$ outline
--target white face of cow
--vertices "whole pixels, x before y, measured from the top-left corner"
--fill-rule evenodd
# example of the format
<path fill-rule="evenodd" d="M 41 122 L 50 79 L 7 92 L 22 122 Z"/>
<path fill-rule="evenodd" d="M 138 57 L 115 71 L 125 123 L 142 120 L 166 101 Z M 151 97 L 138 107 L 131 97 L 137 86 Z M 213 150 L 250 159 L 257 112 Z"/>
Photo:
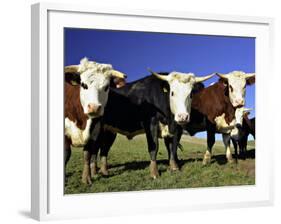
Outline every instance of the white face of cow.
<path fill-rule="evenodd" d="M 238 125 L 242 126 L 243 122 L 243 120 L 244 114 L 245 114 L 253 109 L 241 107 L 239 109 L 238 107 L 235 111 L 235 115 L 236 125 L 238 124 Z"/>
<path fill-rule="evenodd" d="M 107 102 L 108 98 L 109 85 L 110 81 L 110 76 L 105 74 L 101 71 L 97 71 L 96 69 L 87 69 L 85 72 L 81 73 L 80 99 L 82 107 L 83 107 L 84 113 L 93 118 L 96 117 L 102 116 L 104 111 L 104 108 Z"/>
<path fill-rule="evenodd" d="M 168 82 L 170 87 L 170 107 L 171 111 L 175 116 L 175 121 L 180 124 L 183 124 L 189 122 L 190 117 L 191 105 L 191 94 L 193 87 L 195 83 L 195 78 L 193 74 L 189 73 L 187 74 L 173 72 L 169 74 L 170 78 Z"/>
<path fill-rule="evenodd" d="M 256 76 L 254 75 L 256 74 L 252 73 L 247 74 L 241 71 L 234 71 L 226 75 L 218 74 L 221 78 L 226 79 L 227 79 L 228 83 L 229 93 L 229 97 L 231 102 L 234 108 L 235 107 L 244 106 L 245 104 L 246 80 L 250 78 Z"/>
<path fill-rule="evenodd" d="M 76 69 L 80 76 L 80 100 L 84 113 L 88 115 L 90 118 L 94 118 L 102 116 L 104 112 L 104 108 L 107 102 L 108 98 L 109 86 L 111 77 L 125 78 L 126 77 L 123 73 L 113 70 L 112 66 L 108 64 L 102 64 L 91 61 L 85 58 L 80 61 L 80 65 L 76 66 L 67 66 L 71 69 Z"/>
<path fill-rule="evenodd" d="M 198 82 L 201 82 L 208 79 L 212 77 L 214 75 L 211 75 L 203 77 L 195 77 L 193 73 L 186 73 L 172 72 L 167 75 L 168 76 L 158 74 L 153 72 L 153 74 L 159 78 L 159 79 L 164 80 L 168 82 L 170 87 L 170 108 L 172 113 L 174 114 L 175 120 L 178 124 L 182 125 L 188 122 L 189 122 L 191 109 L 191 95 L 194 84 Z"/>

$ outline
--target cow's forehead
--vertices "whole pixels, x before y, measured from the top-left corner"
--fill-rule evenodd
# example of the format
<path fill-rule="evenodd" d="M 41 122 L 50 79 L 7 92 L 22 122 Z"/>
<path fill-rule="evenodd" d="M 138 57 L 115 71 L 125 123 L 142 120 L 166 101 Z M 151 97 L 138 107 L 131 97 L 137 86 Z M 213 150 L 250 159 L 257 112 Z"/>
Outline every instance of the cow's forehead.
<path fill-rule="evenodd" d="M 245 80 L 245 72 L 241 71 L 234 71 L 228 74 L 228 79 L 237 80 Z"/>
<path fill-rule="evenodd" d="M 177 72 L 173 72 L 169 74 L 171 78 L 171 82 L 175 82 L 176 81 L 180 83 L 192 83 L 192 85 L 195 81 L 195 77 L 193 73 L 183 73 Z"/>
<path fill-rule="evenodd" d="M 231 84 L 240 85 L 244 86 L 246 83 L 245 72 L 241 71 L 234 71 L 228 74 L 228 82 Z"/>
<path fill-rule="evenodd" d="M 237 76 L 230 76 L 228 79 L 229 84 L 235 85 L 238 86 L 244 86 L 246 84 L 246 80 L 245 77 Z"/>
<path fill-rule="evenodd" d="M 86 71 L 87 70 L 92 69 L 97 71 L 98 72 L 105 72 L 107 70 L 112 69 L 112 65 L 108 64 L 99 63 L 92 61 L 86 61 L 88 60 L 84 61 L 82 59 L 82 64 L 81 62 L 78 69 L 79 70 L 77 71 L 82 73 Z"/>
<path fill-rule="evenodd" d="M 108 82 L 110 77 L 109 73 L 95 69 L 89 69 L 87 70 L 81 74 L 81 81 L 89 84 L 93 83 L 102 85 Z"/>

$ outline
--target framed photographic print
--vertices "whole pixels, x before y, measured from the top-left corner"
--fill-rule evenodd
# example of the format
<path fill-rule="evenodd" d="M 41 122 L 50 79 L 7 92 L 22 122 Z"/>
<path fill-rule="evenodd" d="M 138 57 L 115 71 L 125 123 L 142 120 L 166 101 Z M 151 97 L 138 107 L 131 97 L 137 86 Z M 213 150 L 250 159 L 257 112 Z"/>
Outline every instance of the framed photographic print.
<path fill-rule="evenodd" d="M 269 205 L 273 203 L 273 166 L 272 154 L 274 146 L 266 129 L 270 124 L 270 117 L 265 115 L 268 108 L 272 108 L 270 82 L 267 75 L 272 73 L 273 19 L 268 18 L 177 12 L 115 9 L 98 9 L 94 7 L 43 3 L 32 5 L 32 195 L 32 217 L 39 220 L 106 216 L 199 209 Z"/>

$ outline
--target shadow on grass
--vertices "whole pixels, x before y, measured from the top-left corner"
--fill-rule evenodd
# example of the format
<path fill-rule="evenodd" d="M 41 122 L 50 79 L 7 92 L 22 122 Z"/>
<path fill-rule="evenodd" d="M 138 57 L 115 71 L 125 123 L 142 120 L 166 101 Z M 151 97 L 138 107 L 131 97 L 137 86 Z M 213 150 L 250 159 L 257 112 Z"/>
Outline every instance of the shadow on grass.
<path fill-rule="evenodd" d="M 109 178 L 125 171 L 142 170 L 148 168 L 150 164 L 150 161 L 133 161 L 131 162 L 127 162 L 108 166 L 109 170 L 113 168 L 118 169 L 113 172 L 112 172 L 107 176 L 101 176 L 104 178 Z M 217 155 L 213 155 L 211 164 L 216 163 L 220 165 L 224 165 L 227 164 L 227 160 L 225 154 L 221 154 Z M 195 157 L 196 158 L 183 159 L 179 159 L 178 164 L 180 169 L 186 164 L 197 162 L 202 162 L 202 156 L 201 158 Z M 255 148 L 249 150 L 248 151 L 247 149 L 245 159 L 254 159 L 255 157 Z M 157 160 L 157 164 L 159 165 L 161 164 L 167 166 L 169 165 L 168 159 L 166 160 Z M 71 172 L 66 174 L 66 180 L 70 177 L 75 173 Z M 167 170 L 165 170 L 161 169 L 161 171 L 158 167 L 160 175 L 162 174 L 160 173 Z"/>
<path fill-rule="evenodd" d="M 133 162 L 128 162 L 120 164 L 112 165 L 109 166 L 109 168 L 121 168 L 123 167 L 122 171 L 131 170 L 141 170 L 146 168 L 149 167 L 150 163 L 149 161 L 131 161 Z M 225 154 L 221 154 L 219 155 L 215 155 L 212 157 L 213 159 L 212 163 L 217 163 L 220 165 L 224 165 L 228 162 L 227 161 Z M 196 162 L 202 162 L 202 158 L 190 158 L 188 159 L 182 159 L 178 161 L 178 164 L 180 168 L 186 164 Z M 246 154 L 245 158 L 248 159 L 254 159 L 255 157 L 255 149 L 251 149 L 246 152 Z M 168 165 L 168 159 L 166 160 L 158 160 L 157 163 L 158 165 L 162 164 L 164 165 Z"/>
<path fill-rule="evenodd" d="M 214 161 L 213 159 L 212 163 L 218 163 L 220 165 L 224 165 L 228 162 L 227 161 L 225 154 L 219 154 L 221 155 L 217 155 L 213 156 Z M 238 160 L 253 159 L 255 159 L 255 148 L 253 148 L 251 149 L 246 151 L 246 152 L 244 157 L 238 156 Z M 236 155 L 232 155 L 234 159 L 235 156 Z"/>

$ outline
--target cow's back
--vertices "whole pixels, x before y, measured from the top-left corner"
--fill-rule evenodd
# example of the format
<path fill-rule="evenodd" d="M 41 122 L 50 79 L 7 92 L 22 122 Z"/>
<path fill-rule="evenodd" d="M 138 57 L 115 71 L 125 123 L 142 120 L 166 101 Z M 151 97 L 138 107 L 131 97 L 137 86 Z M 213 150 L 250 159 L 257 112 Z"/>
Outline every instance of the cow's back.
<path fill-rule="evenodd" d="M 139 80 L 127 84 L 123 87 L 117 89 L 115 88 L 111 88 L 109 94 L 107 105 L 105 109 L 104 117 L 104 121 L 105 125 L 111 126 L 113 130 L 122 130 L 124 134 L 125 132 L 132 133 L 144 129 L 143 122 L 149 119 L 159 113 L 166 117 L 170 116 L 169 103 L 169 90 L 165 81 L 162 81 L 153 76 L 149 76 Z"/>

